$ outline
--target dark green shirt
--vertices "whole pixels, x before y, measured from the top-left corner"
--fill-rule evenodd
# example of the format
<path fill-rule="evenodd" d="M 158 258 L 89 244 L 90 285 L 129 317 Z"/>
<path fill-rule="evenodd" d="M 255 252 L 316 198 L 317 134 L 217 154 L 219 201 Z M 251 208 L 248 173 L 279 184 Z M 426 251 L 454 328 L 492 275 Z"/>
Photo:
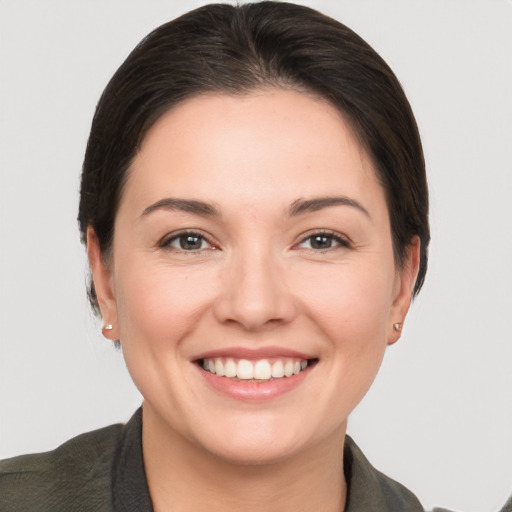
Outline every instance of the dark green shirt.
<path fill-rule="evenodd" d="M 0 512 L 153 512 L 145 475 L 142 453 L 142 414 L 140 408 L 126 425 L 114 425 L 73 438 L 53 451 L 39 454 L 25 455 L 5 460 L 0 463 Z M 344 468 L 348 490 L 345 512 L 424 512 L 415 496 L 403 486 L 374 469 L 351 438 L 347 436 L 344 451 Z"/>

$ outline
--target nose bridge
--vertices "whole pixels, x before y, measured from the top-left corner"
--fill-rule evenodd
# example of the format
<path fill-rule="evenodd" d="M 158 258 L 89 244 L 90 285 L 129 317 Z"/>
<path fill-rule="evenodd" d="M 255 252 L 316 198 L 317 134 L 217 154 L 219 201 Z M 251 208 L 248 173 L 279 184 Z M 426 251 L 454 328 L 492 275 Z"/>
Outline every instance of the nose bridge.
<path fill-rule="evenodd" d="M 279 262 L 279 258 L 271 248 L 257 240 L 253 240 L 234 250 L 230 263 L 223 278 L 224 284 L 218 310 L 221 320 L 239 323 L 249 330 L 257 329 L 271 322 L 285 322 L 290 320 L 294 312 L 293 300 L 286 285 L 282 267 Z"/>

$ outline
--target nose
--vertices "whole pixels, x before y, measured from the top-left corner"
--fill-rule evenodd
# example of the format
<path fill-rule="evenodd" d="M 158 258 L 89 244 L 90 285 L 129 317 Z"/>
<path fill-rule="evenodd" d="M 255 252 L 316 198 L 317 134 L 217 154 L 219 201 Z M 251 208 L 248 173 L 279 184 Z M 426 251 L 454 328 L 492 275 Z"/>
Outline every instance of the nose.
<path fill-rule="evenodd" d="M 257 331 L 272 325 L 284 324 L 289 322 L 296 316 L 296 306 L 293 296 L 286 283 L 283 261 L 279 263 L 278 258 L 267 253 L 260 248 L 256 248 L 251 251 L 241 251 L 232 258 L 230 264 L 223 273 L 219 293 L 213 310 L 218 322 L 236 324 L 248 331 Z"/>

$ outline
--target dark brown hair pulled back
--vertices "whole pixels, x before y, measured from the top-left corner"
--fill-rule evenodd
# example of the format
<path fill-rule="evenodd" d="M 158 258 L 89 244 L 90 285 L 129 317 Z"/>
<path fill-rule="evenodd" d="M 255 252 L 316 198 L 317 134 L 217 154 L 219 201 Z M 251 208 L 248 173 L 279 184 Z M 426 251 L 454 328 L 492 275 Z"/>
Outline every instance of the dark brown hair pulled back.
<path fill-rule="evenodd" d="M 428 194 L 422 146 L 413 113 L 398 80 L 385 62 L 366 42 L 344 25 L 310 8 L 287 3 L 261 2 L 239 6 L 212 4 L 196 9 L 156 29 L 140 42 L 113 76 L 102 95 L 96 109 L 83 164 L 78 221 L 84 244 L 88 225 L 95 230 L 104 257 L 108 258 L 112 243 L 115 217 L 129 167 L 147 131 L 163 113 L 184 99 L 207 92 L 238 94 L 269 86 L 303 91 L 323 97 L 342 112 L 372 159 L 387 199 L 396 261 L 399 266 L 403 263 L 406 249 L 416 234 L 421 240 L 421 262 L 414 293 L 418 293 L 423 283 L 427 266 L 427 250 L 430 237 L 428 219 Z M 92 282 L 88 293 L 93 307 L 98 307 Z"/>

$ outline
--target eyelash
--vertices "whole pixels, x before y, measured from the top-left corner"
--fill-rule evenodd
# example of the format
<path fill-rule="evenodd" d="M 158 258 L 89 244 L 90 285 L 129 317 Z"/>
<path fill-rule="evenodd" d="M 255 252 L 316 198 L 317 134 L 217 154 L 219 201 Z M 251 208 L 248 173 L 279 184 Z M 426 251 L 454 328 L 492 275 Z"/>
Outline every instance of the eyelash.
<path fill-rule="evenodd" d="M 178 241 L 182 238 L 188 237 L 192 237 L 200 239 L 201 243 L 205 242 L 210 246 L 207 250 L 213 250 L 217 249 L 214 244 L 210 242 L 208 238 L 200 231 L 189 230 L 173 234 L 170 236 L 164 238 L 158 245 L 159 248 L 179 252 L 192 254 L 196 254 L 206 249 L 202 248 L 188 250 L 182 247 L 173 247 L 171 243 Z M 327 239 L 329 243 L 335 242 L 337 245 L 324 248 L 316 248 L 310 247 L 305 249 L 313 253 L 325 252 L 339 248 L 349 248 L 351 245 L 347 239 L 332 231 L 326 230 L 321 230 L 309 234 L 301 239 L 299 243 L 294 246 L 294 249 L 300 249 L 300 245 L 301 245 L 310 240 L 310 245 L 312 240 L 316 237 Z"/>
<path fill-rule="evenodd" d="M 301 239 L 301 241 L 294 247 L 299 247 L 299 246 L 309 240 L 319 237 L 328 239 L 332 242 L 334 242 L 339 245 L 333 247 L 321 248 L 304 248 L 307 250 L 315 253 L 322 252 L 326 252 L 331 250 L 335 250 L 339 248 L 347 248 L 352 247 L 350 243 L 346 238 L 335 232 L 327 230 L 321 230 L 309 234 Z"/>
<path fill-rule="evenodd" d="M 215 250 L 216 248 L 203 233 L 199 231 L 188 230 L 177 233 L 174 233 L 170 236 L 165 237 L 158 245 L 159 248 L 171 251 L 183 253 L 196 254 L 206 249 L 203 248 L 188 250 L 181 247 L 173 247 L 171 242 L 179 241 L 181 238 L 192 237 L 200 239 L 201 243 L 206 242 L 210 246 L 207 250 Z"/>

